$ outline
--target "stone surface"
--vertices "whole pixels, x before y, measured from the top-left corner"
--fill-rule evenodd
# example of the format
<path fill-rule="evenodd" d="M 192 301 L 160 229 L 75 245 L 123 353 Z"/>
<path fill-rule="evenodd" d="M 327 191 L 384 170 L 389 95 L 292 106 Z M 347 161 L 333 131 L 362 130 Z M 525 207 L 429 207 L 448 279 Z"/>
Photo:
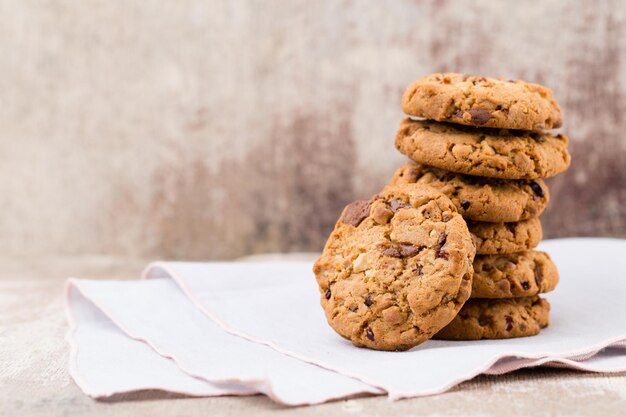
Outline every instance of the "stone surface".
<path fill-rule="evenodd" d="M 585 416 L 620 415 L 626 397 L 626 375 L 602 375 L 546 368 L 520 371 L 501 376 L 481 376 L 460 385 L 441 395 L 391 402 L 384 398 L 362 398 L 334 402 L 312 407 L 286 408 L 275 404 L 263 396 L 239 398 L 187 398 L 151 391 L 118 396 L 104 401 L 95 401 L 82 394 L 67 374 L 68 347 L 64 339 L 67 327 L 63 309 L 62 292 L 64 277 L 69 275 L 99 278 L 136 278 L 145 264 L 143 260 L 126 260 L 115 258 L 90 257 L 74 259 L 44 259 L 36 261 L 0 259 L 0 415 L 8 417 L 21 416 L 113 416 L 117 417 L 168 416 L 204 416 L 210 411 L 211 416 L 267 416 L 271 415 L 298 416 L 412 416 L 431 415 L 464 416 L 470 413 L 483 416 L 568 415 Z M 298 259 L 314 259 L 315 255 L 299 255 Z"/>

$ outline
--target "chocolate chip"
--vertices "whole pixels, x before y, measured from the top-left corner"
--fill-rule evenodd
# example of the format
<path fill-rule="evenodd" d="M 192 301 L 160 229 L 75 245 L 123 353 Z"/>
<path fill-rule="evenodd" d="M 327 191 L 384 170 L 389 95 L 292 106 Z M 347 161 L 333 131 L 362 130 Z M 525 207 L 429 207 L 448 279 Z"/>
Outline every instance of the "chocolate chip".
<path fill-rule="evenodd" d="M 371 328 L 369 327 L 367 327 L 366 330 L 366 336 L 370 341 L 374 341 L 375 339 L 374 334 Z"/>
<path fill-rule="evenodd" d="M 506 323 L 506 327 L 505 330 L 507 331 L 511 331 L 513 328 L 513 319 L 510 315 L 506 315 L 505 318 Z"/>
<path fill-rule="evenodd" d="M 365 200 L 358 200 L 353 202 L 346 206 L 341 217 L 341 222 L 357 227 L 369 214 L 371 205 L 371 201 Z"/>
<path fill-rule="evenodd" d="M 535 280 L 537 284 L 538 287 L 540 287 L 540 283 L 541 285 L 543 279 L 542 276 L 540 265 L 536 264 L 535 266 L 534 273 Z"/>
<path fill-rule="evenodd" d="M 420 252 L 421 248 L 417 246 L 410 244 L 400 244 L 400 252 L 402 256 L 413 256 Z"/>
<path fill-rule="evenodd" d="M 395 247 L 391 247 L 384 250 L 383 253 L 385 256 L 396 257 L 400 257 L 400 252 L 399 248 L 394 246 Z"/>
<path fill-rule="evenodd" d="M 395 199 L 390 201 L 389 205 L 394 214 L 395 213 L 401 208 L 411 207 L 410 206 L 410 205 L 399 200 Z"/>
<path fill-rule="evenodd" d="M 530 286 L 531 285 L 527 282 L 523 282 L 521 285 L 524 291 L 525 289 L 525 291 L 529 290 Z"/>
<path fill-rule="evenodd" d="M 542 187 L 535 181 L 530 181 L 529 184 L 533 192 L 539 197 L 544 197 L 545 193 Z"/>
<path fill-rule="evenodd" d="M 444 251 L 443 248 L 445 246 L 447 239 L 447 235 L 444 233 L 439 236 L 437 244 L 438 245 L 437 250 L 437 255 L 435 255 L 439 258 L 442 258 L 446 260 L 448 260 L 448 256 L 447 252 Z"/>
<path fill-rule="evenodd" d="M 328 301 L 331 297 L 331 291 L 329 288 L 325 293 L 325 297 Z"/>
<path fill-rule="evenodd" d="M 410 244 L 397 244 L 383 251 L 383 255 L 394 257 L 409 257 L 415 255 L 421 251 L 422 247 L 417 246 Z"/>
<path fill-rule="evenodd" d="M 461 200 L 460 205 L 464 210 L 466 210 L 470 207 L 471 203 L 467 200 Z"/>
<path fill-rule="evenodd" d="M 489 120 L 491 119 L 491 113 L 488 111 L 484 109 L 478 108 L 473 108 L 469 110 L 469 114 L 471 115 L 472 122 L 481 125 L 485 123 Z"/>
<path fill-rule="evenodd" d="M 367 307 L 370 307 L 373 303 L 373 302 L 370 296 L 368 295 L 364 303 Z"/>
<path fill-rule="evenodd" d="M 421 264 L 417 263 L 413 269 L 413 272 L 418 275 L 421 275 L 423 266 Z"/>
<path fill-rule="evenodd" d="M 442 221 L 445 222 L 449 222 L 447 221 L 451 220 L 451 214 L 447 212 L 444 212 L 442 215 Z"/>

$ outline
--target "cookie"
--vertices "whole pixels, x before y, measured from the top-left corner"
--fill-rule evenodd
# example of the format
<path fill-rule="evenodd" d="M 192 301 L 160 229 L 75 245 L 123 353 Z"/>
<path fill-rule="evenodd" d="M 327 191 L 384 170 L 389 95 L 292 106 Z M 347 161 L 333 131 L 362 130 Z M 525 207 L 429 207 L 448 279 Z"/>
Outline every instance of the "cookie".
<path fill-rule="evenodd" d="M 426 185 L 436 188 L 449 197 L 463 216 L 471 220 L 486 222 L 516 222 L 536 217 L 542 213 L 549 201 L 549 195 L 548 188 L 542 180 L 512 180 L 490 179 L 454 173 L 425 165 L 410 162 L 405 164 L 398 169 L 389 184 L 401 184 L 414 183 Z"/>
<path fill-rule="evenodd" d="M 465 222 L 452 203 L 447 197 L 433 188 L 412 184 L 388 187 L 368 201 L 362 200 L 351 203 L 344 210 L 313 269 L 320 289 L 322 306 L 329 324 L 336 332 L 356 345 L 381 350 L 407 350 L 427 340 L 454 318 L 470 294 L 475 249 Z"/>
<path fill-rule="evenodd" d="M 476 249 L 477 255 L 509 254 L 526 251 L 535 248 L 540 242 L 542 238 L 542 228 L 541 223 L 538 218 L 532 218 L 521 222 L 495 223 L 467 221 L 469 230 L 472 235 Z"/>
<path fill-rule="evenodd" d="M 453 340 L 502 339 L 537 335 L 541 329 L 547 327 L 549 323 L 550 304 L 546 300 L 536 296 L 513 299 L 470 299 L 464 306 L 454 320 L 435 335 L 433 339 Z"/>
<path fill-rule="evenodd" d="M 552 91 L 542 86 L 517 80 L 506 80 L 451 73 L 440 74 L 436 73 L 418 79 L 407 88 L 402 98 L 402 109 L 407 114 L 428 119 L 479 127 L 485 127 L 528 130 L 542 130 L 562 127 L 562 120 L 560 108 L 552 96 Z"/>
<path fill-rule="evenodd" d="M 559 277 L 557 268 L 547 253 L 535 250 L 505 255 L 490 255 L 476 256 L 474 260 L 474 274 L 471 298 L 512 298 L 529 296 L 552 291 L 558 283 Z"/>
<path fill-rule="evenodd" d="M 534 179 L 550 177 L 565 171 L 569 166 L 571 158 L 567 150 L 568 140 L 566 135 L 503 129 L 474 128 L 465 126 L 422 120 L 404 119 L 395 137 L 395 146 L 402 153 L 414 161 L 454 172 L 477 176 L 506 179 Z"/>

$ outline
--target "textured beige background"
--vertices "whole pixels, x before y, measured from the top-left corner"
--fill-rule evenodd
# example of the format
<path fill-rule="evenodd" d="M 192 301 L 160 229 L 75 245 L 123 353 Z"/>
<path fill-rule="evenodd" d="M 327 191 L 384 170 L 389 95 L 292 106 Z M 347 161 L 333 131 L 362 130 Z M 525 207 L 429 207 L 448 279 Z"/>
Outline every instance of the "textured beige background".
<path fill-rule="evenodd" d="M 1 1 L 0 11 L 0 252 L 9 255 L 77 255 L 91 253 L 144 257 L 227 258 L 255 252 L 318 250 L 345 202 L 377 192 L 403 158 L 393 148 L 392 139 L 401 116 L 399 102 L 402 89 L 417 75 L 444 70 L 519 78 L 548 84 L 562 104 L 574 159 L 571 171 L 551 181 L 553 201 L 543 219 L 547 235 L 626 235 L 626 62 L 626 3 L 619 1 L 528 1 L 524 2 L 462 1 L 254 1 L 250 0 L 122 1 Z"/>

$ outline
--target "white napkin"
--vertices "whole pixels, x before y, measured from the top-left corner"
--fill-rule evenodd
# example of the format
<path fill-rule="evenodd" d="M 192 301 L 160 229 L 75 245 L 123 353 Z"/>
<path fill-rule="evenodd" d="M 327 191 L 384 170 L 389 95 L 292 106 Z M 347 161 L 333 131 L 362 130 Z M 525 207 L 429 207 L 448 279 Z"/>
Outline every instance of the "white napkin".
<path fill-rule="evenodd" d="M 551 254 L 561 272 L 561 281 L 555 292 L 547 296 L 552 304 L 551 325 L 536 337 L 504 340 L 463 342 L 429 341 L 408 352 L 381 352 L 356 348 L 336 335 L 325 322 L 310 263 L 156 263 L 147 267 L 144 281 L 68 281 L 68 310 L 71 326 L 68 338 L 72 347 L 69 370 L 79 386 L 89 395 L 97 397 L 135 390 L 154 388 L 193 395 L 242 395 L 262 393 L 279 402 L 292 405 L 311 404 L 359 394 L 386 394 L 393 399 L 440 393 L 461 382 L 482 373 L 498 374 L 529 366 L 549 365 L 601 372 L 626 371 L 626 304 L 622 301 L 626 293 L 626 241 L 609 239 L 567 239 L 543 242 L 541 249 Z"/>

